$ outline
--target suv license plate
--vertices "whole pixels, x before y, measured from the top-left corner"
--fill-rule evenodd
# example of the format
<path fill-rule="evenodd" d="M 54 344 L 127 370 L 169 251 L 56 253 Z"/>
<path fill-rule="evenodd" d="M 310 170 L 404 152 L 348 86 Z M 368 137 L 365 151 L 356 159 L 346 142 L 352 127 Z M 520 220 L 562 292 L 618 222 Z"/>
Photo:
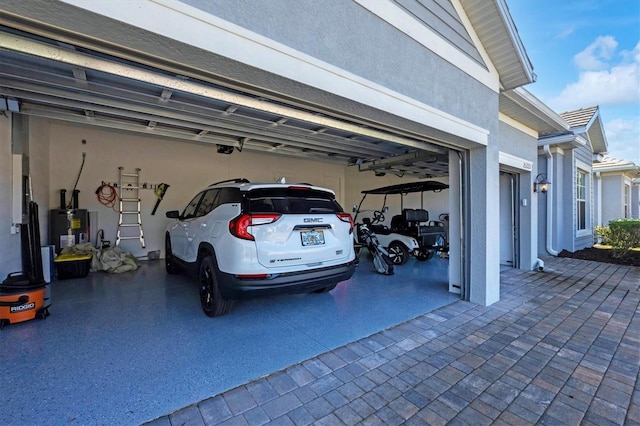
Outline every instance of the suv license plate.
<path fill-rule="evenodd" d="M 309 246 L 324 245 L 325 243 L 324 235 L 322 230 L 313 230 L 311 231 L 302 231 L 301 236 L 302 246 Z"/>

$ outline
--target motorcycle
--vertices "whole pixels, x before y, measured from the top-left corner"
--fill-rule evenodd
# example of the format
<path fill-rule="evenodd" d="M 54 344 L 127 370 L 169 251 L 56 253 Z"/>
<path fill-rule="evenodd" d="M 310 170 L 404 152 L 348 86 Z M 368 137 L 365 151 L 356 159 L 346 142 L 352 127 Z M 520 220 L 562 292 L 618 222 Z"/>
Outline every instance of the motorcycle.
<path fill-rule="evenodd" d="M 380 243 L 375 233 L 371 231 L 366 223 L 356 224 L 356 230 L 359 242 L 363 242 L 373 257 L 373 263 L 377 272 L 384 275 L 394 275 L 394 265 L 387 251 Z"/>

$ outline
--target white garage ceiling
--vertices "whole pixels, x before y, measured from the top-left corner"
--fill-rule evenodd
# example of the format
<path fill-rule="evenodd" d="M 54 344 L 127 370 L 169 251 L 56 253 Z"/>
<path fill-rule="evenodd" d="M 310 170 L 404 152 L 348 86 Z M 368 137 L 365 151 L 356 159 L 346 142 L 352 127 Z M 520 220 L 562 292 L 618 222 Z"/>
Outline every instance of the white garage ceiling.
<path fill-rule="evenodd" d="M 447 175 L 448 150 L 431 142 L 397 131 L 377 127 L 354 118 L 348 119 L 323 110 L 290 105 L 268 97 L 256 95 L 135 63 L 79 47 L 0 26 L 0 96 L 17 100 L 24 114 L 136 132 L 196 143 L 215 144 L 220 153 L 247 150 L 356 165 L 362 170 L 424 178 Z"/>

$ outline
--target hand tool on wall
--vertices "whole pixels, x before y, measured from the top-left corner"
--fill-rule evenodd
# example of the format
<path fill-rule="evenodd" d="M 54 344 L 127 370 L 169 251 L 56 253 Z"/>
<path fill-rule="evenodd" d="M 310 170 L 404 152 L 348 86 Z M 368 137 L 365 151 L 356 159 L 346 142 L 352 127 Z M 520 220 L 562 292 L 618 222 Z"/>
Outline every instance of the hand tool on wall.
<path fill-rule="evenodd" d="M 154 215 L 156 211 L 166 192 L 170 185 L 169 185 L 165 183 L 160 183 L 154 191 L 155 194 L 158 198 L 154 207 L 150 215 Z"/>

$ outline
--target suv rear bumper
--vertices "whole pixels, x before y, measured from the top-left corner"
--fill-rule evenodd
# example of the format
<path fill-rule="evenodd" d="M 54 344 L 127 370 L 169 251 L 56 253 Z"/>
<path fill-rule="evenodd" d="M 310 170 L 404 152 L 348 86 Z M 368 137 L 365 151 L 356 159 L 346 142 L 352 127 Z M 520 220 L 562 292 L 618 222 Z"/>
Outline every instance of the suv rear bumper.
<path fill-rule="evenodd" d="M 330 267 L 285 274 L 278 274 L 270 278 L 260 279 L 242 279 L 234 275 L 218 271 L 219 287 L 223 297 L 227 299 L 243 299 L 271 295 L 306 293 L 321 289 L 349 279 L 353 274 L 357 265 L 356 259 L 348 263 Z"/>

